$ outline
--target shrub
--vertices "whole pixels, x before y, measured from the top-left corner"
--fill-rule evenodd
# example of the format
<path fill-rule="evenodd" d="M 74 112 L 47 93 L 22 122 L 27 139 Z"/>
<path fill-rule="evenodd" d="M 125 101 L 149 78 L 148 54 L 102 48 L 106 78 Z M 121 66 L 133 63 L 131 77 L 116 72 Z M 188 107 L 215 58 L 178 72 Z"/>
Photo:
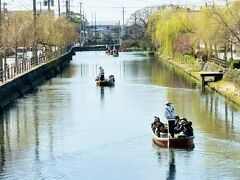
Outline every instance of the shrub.
<path fill-rule="evenodd" d="M 240 61 L 231 61 L 230 66 L 231 67 L 234 69 L 237 68 L 235 69 L 240 69 Z"/>
<path fill-rule="evenodd" d="M 225 81 L 232 82 L 238 86 L 239 88 L 240 86 L 240 77 L 239 79 L 240 75 L 240 70 L 238 69 L 227 69 L 229 70 L 225 71 L 224 76 L 225 77 L 223 77 Z"/>
<path fill-rule="evenodd" d="M 194 57 L 190 55 L 179 55 L 175 57 L 174 60 L 175 61 L 179 62 L 180 64 L 184 64 L 188 66 L 193 70 L 191 71 L 199 71 L 201 68 L 201 64 L 199 59 L 197 59 Z"/>

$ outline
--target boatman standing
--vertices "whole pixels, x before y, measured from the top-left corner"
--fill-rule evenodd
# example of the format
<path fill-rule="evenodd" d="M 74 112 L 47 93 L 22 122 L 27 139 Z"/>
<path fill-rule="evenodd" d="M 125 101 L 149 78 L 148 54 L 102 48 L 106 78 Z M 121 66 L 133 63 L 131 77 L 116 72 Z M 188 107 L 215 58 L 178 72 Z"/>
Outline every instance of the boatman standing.
<path fill-rule="evenodd" d="M 172 138 L 174 138 L 174 132 L 175 116 L 175 112 L 174 108 L 173 108 L 171 103 L 169 102 L 166 103 L 165 114 L 166 119 L 167 117 L 168 122 L 169 132 Z"/>
<path fill-rule="evenodd" d="M 99 76 L 101 81 L 105 80 L 104 79 L 104 69 L 101 67 L 99 67 Z"/>

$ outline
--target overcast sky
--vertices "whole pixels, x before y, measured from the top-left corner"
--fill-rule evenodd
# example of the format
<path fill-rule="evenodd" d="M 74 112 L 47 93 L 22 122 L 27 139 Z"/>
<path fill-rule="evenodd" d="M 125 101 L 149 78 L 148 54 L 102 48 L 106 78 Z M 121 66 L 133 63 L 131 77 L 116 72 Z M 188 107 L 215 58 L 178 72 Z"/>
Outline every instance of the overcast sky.
<path fill-rule="evenodd" d="M 191 7 L 198 7 L 206 2 L 212 3 L 214 1 L 217 3 L 225 2 L 225 0 L 215 0 L 210 1 L 206 0 L 70 0 L 71 9 L 75 12 L 80 12 L 80 2 L 82 2 L 83 9 L 86 13 L 88 20 L 91 21 L 94 17 L 96 12 L 96 17 L 97 21 L 112 21 L 116 22 L 120 21 L 122 24 L 123 16 L 123 6 L 125 13 L 125 23 L 132 13 L 137 10 L 147 6 L 153 6 L 167 4 L 171 4 L 184 6 Z M 32 10 L 33 5 L 31 0 L 2 0 L 2 3 L 5 2 L 7 3 L 6 7 L 9 11 L 12 10 Z M 66 6 L 65 0 L 60 0 L 61 12 L 65 12 Z M 42 9 L 46 9 L 48 8 L 43 6 L 43 0 L 36 0 L 37 4 L 37 9 L 40 9 L 40 1 L 42 4 Z M 54 9 L 57 15 L 58 0 L 54 0 L 55 6 L 50 8 Z"/>

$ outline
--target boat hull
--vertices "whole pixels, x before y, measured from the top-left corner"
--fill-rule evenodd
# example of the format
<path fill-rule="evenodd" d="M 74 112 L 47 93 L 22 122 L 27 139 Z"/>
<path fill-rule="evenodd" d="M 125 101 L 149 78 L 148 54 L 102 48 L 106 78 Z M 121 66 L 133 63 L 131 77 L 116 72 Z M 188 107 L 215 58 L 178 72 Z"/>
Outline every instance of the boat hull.
<path fill-rule="evenodd" d="M 114 82 L 104 81 L 96 81 L 96 85 L 101 86 L 114 86 Z"/>
<path fill-rule="evenodd" d="M 115 54 L 114 52 L 113 57 L 118 57 L 120 55 L 116 53 Z"/>
<path fill-rule="evenodd" d="M 194 148 L 194 141 L 193 143 L 194 136 L 182 137 L 171 138 L 163 137 L 157 137 L 154 133 L 153 136 L 153 140 L 154 144 L 155 144 L 160 147 L 167 148 L 183 148 L 190 149 Z"/>

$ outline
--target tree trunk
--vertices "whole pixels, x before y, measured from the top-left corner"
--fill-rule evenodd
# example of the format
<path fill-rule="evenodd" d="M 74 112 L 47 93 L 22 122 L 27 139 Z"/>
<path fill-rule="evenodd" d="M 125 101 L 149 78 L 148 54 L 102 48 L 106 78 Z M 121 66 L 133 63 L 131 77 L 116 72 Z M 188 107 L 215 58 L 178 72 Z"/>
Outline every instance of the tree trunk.
<path fill-rule="evenodd" d="M 217 58 L 218 58 L 218 54 L 217 43 L 214 43 L 214 53 L 216 57 Z"/>
<path fill-rule="evenodd" d="M 227 68 L 227 43 L 225 41 L 224 48 L 224 55 L 225 65 Z"/>

